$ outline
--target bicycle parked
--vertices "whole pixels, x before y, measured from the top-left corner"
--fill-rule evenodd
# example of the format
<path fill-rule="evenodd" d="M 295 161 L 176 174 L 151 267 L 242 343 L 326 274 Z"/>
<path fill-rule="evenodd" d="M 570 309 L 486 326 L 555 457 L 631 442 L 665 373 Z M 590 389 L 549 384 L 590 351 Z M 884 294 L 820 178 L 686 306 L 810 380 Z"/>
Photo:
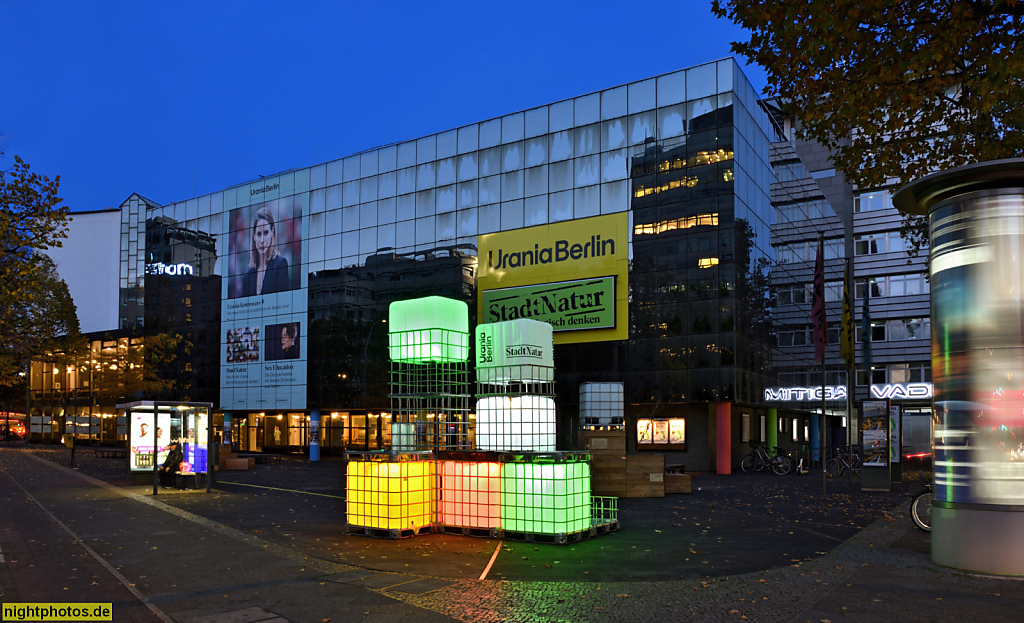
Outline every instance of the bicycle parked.
<path fill-rule="evenodd" d="M 777 446 L 770 454 L 764 443 L 757 443 L 754 447 L 753 451 L 742 459 L 740 464 L 741 470 L 745 473 L 750 473 L 756 471 L 761 471 L 767 468 L 777 475 L 784 475 L 788 473 L 792 470 L 793 466 L 792 460 L 784 454 L 779 454 Z"/>
<path fill-rule="evenodd" d="M 925 486 L 925 490 L 915 496 L 911 504 L 910 511 L 913 521 L 918 528 L 927 532 L 931 531 L 930 513 L 933 499 L 932 483 L 928 482 Z"/>
<path fill-rule="evenodd" d="M 859 477 L 860 473 L 861 463 L 860 453 L 855 450 L 848 450 L 844 448 L 836 448 L 834 452 L 833 456 L 826 461 L 825 466 L 826 472 L 829 477 L 841 477 L 849 470 L 853 470 L 853 475 Z"/>

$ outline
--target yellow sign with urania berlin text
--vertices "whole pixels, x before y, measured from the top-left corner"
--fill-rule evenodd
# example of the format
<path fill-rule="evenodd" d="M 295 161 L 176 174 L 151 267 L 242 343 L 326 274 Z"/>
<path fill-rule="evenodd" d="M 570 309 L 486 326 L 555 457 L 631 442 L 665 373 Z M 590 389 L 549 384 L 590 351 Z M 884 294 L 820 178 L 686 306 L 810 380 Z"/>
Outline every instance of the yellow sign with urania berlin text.
<path fill-rule="evenodd" d="M 481 324 L 508 319 L 508 309 L 495 316 L 485 308 L 485 302 L 496 298 L 484 295 L 487 291 L 601 278 L 614 277 L 614 326 L 580 330 L 567 330 L 571 322 L 559 323 L 548 317 L 540 318 L 553 324 L 555 344 L 628 339 L 628 213 L 618 213 L 479 236 L 478 299 L 478 320 Z"/>

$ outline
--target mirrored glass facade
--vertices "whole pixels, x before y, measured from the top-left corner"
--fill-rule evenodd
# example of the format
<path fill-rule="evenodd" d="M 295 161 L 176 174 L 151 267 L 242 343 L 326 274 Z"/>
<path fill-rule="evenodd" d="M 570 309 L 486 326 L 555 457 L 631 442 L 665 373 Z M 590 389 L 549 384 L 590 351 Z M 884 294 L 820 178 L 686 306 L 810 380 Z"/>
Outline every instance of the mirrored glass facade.
<path fill-rule="evenodd" d="M 189 336 L 194 348 L 176 391 L 191 400 L 209 400 L 245 425 L 239 436 L 244 446 L 289 448 L 306 437 L 305 415 L 316 409 L 324 415 L 324 450 L 335 443 L 360 449 L 388 442 L 386 314 L 390 301 L 439 294 L 468 302 L 475 325 L 479 236 L 618 213 L 628 214 L 629 266 L 628 339 L 563 344 L 555 348 L 561 448 L 571 443 L 578 423 L 578 387 L 585 382 L 624 382 L 627 428 L 639 417 L 691 417 L 687 430 L 696 466 L 710 459 L 710 449 L 691 440 L 707 434 L 709 404 L 729 402 L 758 409 L 769 378 L 774 346 L 768 323 L 768 267 L 773 262 L 770 147 L 774 131 L 755 91 L 730 58 L 272 176 L 186 201 L 125 211 L 122 248 L 122 323 L 132 327 L 141 315 L 147 331 L 176 331 Z M 266 421 L 295 421 L 298 433 L 270 434 Z"/>

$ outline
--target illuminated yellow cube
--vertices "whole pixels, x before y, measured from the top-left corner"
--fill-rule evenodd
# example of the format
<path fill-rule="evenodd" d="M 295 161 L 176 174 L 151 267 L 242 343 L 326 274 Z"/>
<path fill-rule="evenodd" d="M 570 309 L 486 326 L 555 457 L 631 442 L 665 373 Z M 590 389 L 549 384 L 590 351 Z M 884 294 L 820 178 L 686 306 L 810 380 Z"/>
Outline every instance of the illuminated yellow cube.
<path fill-rule="evenodd" d="M 436 495 L 434 463 L 429 460 L 399 461 L 349 461 L 347 476 L 346 512 L 348 523 L 353 526 L 386 530 L 417 530 L 433 525 L 436 508 Z"/>

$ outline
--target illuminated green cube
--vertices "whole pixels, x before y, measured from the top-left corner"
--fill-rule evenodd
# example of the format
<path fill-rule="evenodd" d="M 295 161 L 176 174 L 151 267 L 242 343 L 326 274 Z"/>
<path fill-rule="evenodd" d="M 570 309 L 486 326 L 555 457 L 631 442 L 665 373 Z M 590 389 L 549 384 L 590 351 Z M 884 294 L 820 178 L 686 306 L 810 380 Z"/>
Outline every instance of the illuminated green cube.
<path fill-rule="evenodd" d="M 507 531 L 550 535 L 574 533 L 591 528 L 591 492 L 590 467 L 588 462 L 509 462 L 502 465 L 501 498 L 501 510 L 502 528 Z"/>
<path fill-rule="evenodd" d="M 464 302 L 436 296 L 390 303 L 389 310 L 389 356 L 392 361 L 418 364 L 429 363 L 464 362 L 468 360 L 469 348 L 468 305 Z"/>

